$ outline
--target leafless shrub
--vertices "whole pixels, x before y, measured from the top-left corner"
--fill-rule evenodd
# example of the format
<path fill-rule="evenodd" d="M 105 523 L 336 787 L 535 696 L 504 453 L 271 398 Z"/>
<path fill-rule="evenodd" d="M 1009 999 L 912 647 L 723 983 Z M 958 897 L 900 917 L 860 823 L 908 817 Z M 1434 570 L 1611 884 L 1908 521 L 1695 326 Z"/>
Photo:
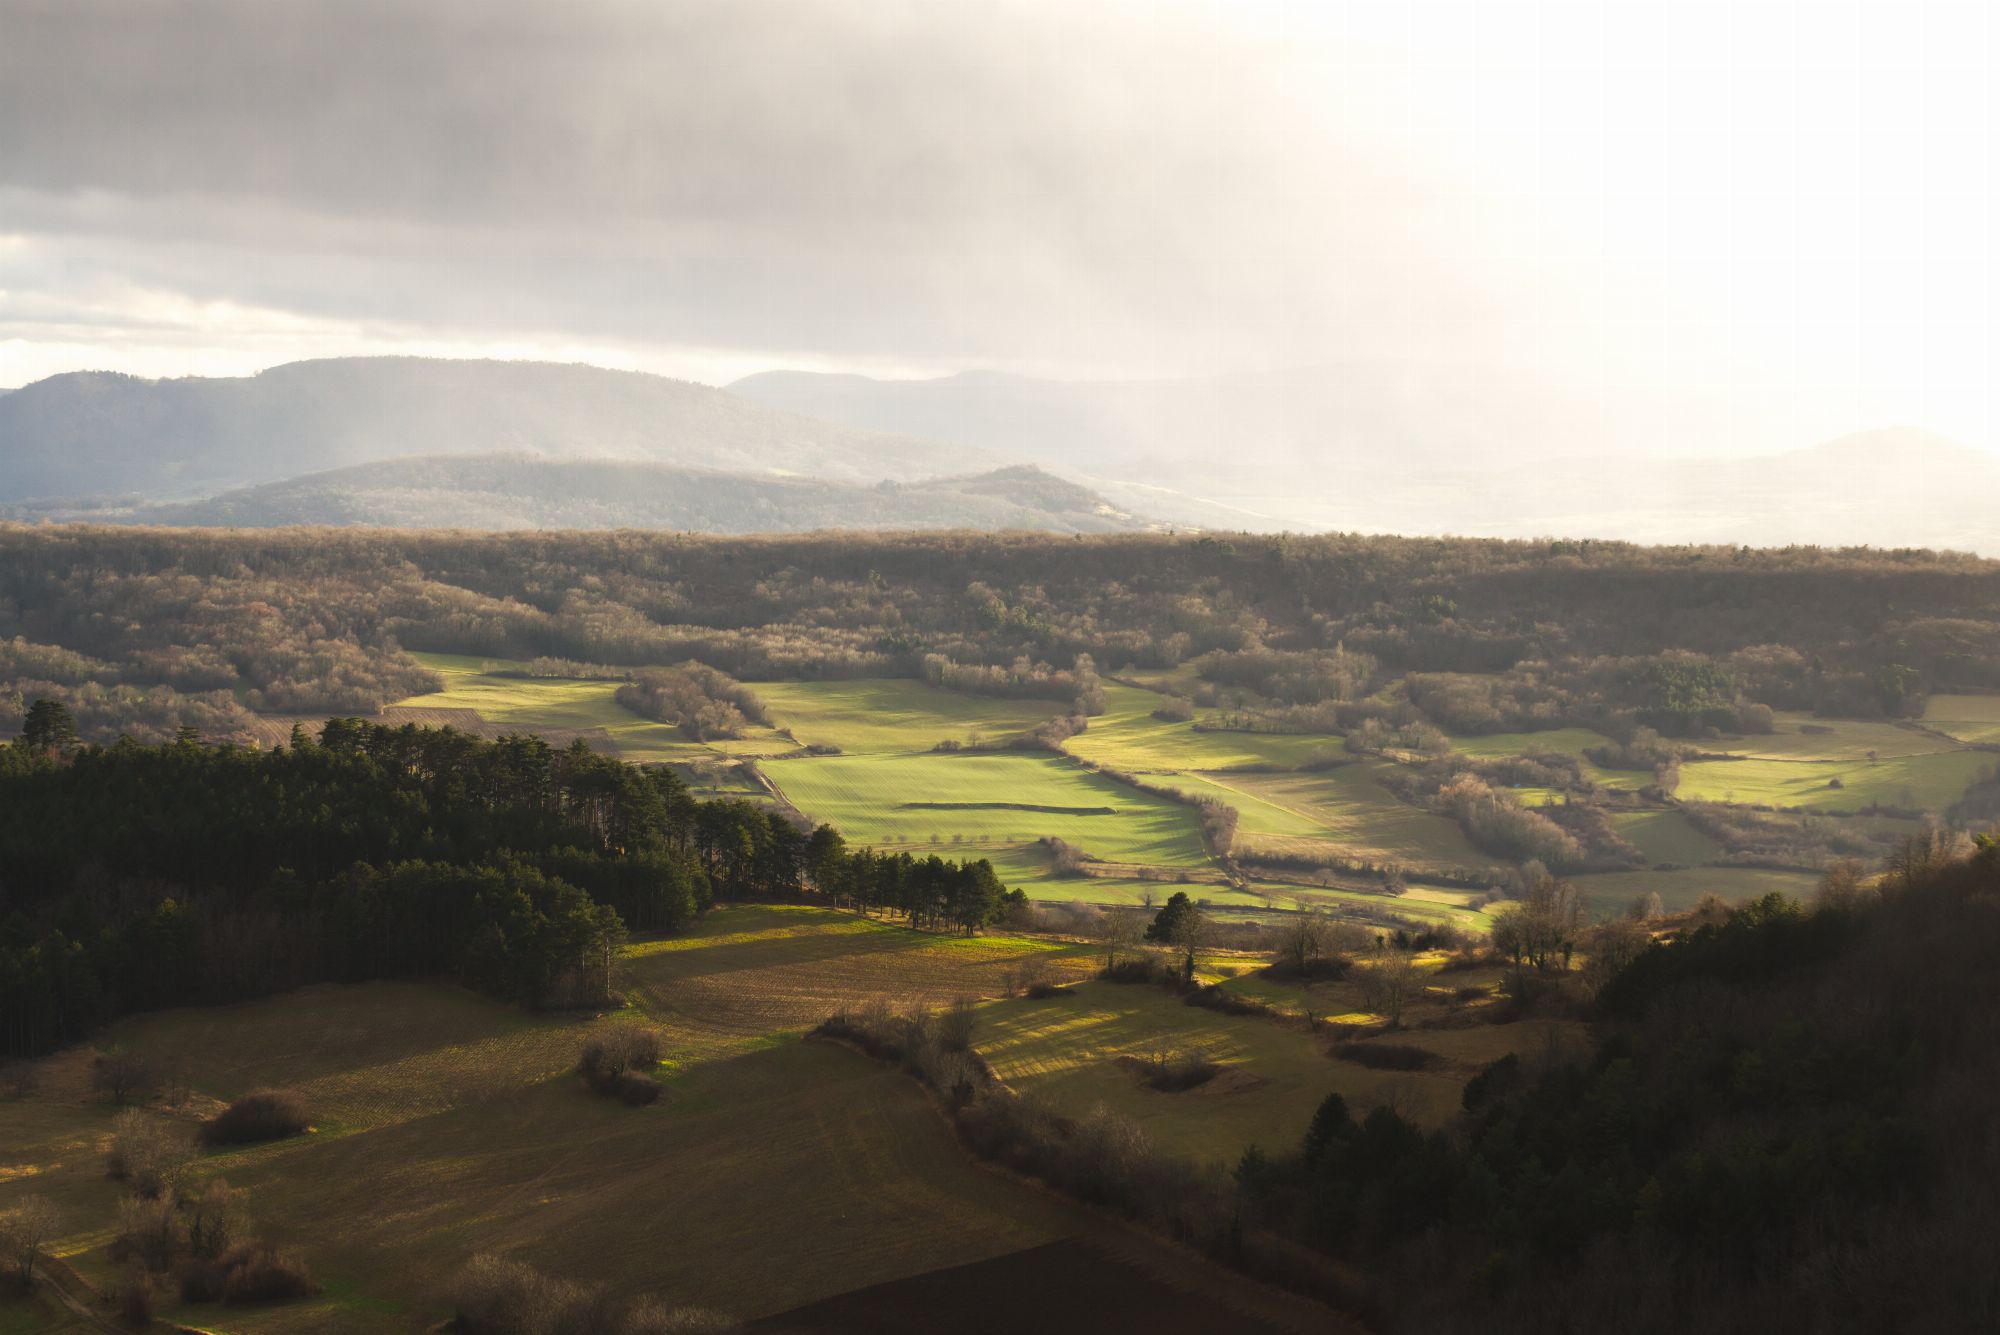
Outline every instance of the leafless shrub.
<path fill-rule="evenodd" d="M 309 1121 L 303 1101 L 292 1091 L 261 1089 L 243 1096 L 203 1124 L 200 1135 L 203 1143 L 212 1146 L 254 1143 L 285 1138 L 303 1133 L 309 1129 Z"/>
<path fill-rule="evenodd" d="M 61 1225 L 61 1211 L 46 1197 L 37 1195 L 27 1197 L 0 1214 L 0 1266 L 12 1270 L 23 1288 L 32 1287 L 35 1269 L 49 1240 L 57 1234 Z"/>
<path fill-rule="evenodd" d="M 659 1031 L 634 1024 L 617 1024 L 600 1029 L 585 1041 L 576 1069 L 593 1091 L 635 1106 L 646 1106 L 660 1098 L 661 1086 L 648 1072 L 658 1065 L 664 1048 Z"/>
<path fill-rule="evenodd" d="M 962 1053 L 970 1049 L 978 1018 L 976 1005 L 970 998 L 959 998 L 937 1018 L 937 1042 L 945 1052 Z"/>
<path fill-rule="evenodd" d="M 310 1295 L 315 1289 L 308 1267 L 298 1252 L 278 1248 L 269 1242 L 260 1241 L 238 1245 L 223 1258 L 224 1279 L 221 1300 L 232 1305 L 282 1302 Z"/>
<path fill-rule="evenodd" d="M 92 1068 L 92 1083 L 95 1090 L 108 1096 L 117 1104 L 121 1106 L 152 1091 L 160 1082 L 159 1072 L 152 1062 L 140 1054 L 122 1049 L 114 1049 L 95 1057 Z"/>
<path fill-rule="evenodd" d="M 128 1108 L 116 1117 L 106 1171 L 110 1177 L 127 1182 L 140 1197 L 153 1198 L 168 1192 L 195 1154 L 195 1147 L 183 1128 L 135 1108 Z"/>

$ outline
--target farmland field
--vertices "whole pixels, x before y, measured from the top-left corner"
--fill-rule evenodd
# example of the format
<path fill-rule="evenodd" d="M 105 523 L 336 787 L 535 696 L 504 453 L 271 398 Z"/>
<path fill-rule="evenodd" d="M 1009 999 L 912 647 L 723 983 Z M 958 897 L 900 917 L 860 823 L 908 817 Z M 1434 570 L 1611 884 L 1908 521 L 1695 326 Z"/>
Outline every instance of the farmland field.
<path fill-rule="evenodd" d="M 1614 813 L 1610 818 L 1617 832 L 1636 847 L 1649 862 L 1654 864 L 1699 865 L 1720 856 L 1722 850 L 1716 843 L 1692 824 L 1683 813 L 1672 810 L 1648 810 Z"/>
<path fill-rule="evenodd" d="M 1471 845 L 1453 821 L 1402 802 L 1379 781 L 1388 763 L 1371 761 L 1344 765 L 1325 770 L 1287 774 L 1244 773 L 1209 777 L 1224 787 L 1297 814 L 1312 823 L 1317 832 L 1312 838 L 1348 860 L 1393 863 L 1415 869 L 1478 868 L 1493 860 Z M 1283 847 L 1283 841 L 1269 838 L 1244 841 L 1260 846 Z"/>
<path fill-rule="evenodd" d="M 1951 742 L 1920 729 L 1881 721 L 1817 718 L 1807 714 L 1779 713 L 1774 733 L 1726 738 L 1719 744 L 1704 744 L 1704 749 L 1755 759 L 1849 761 L 1933 754 L 1954 749 Z"/>
<path fill-rule="evenodd" d="M 1229 1016 L 1187 1005 L 1158 987 L 1090 982 L 1049 1000 L 1010 1000 L 987 1008 L 975 1044 L 1005 1082 L 1071 1116 L 1083 1116 L 1100 1104 L 1134 1119 L 1156 1143 L 1180 1155 L 1232 1165 L 1253 1142 L 1268 1148 L 1292 1144 L 1327 1093 L 1339 1091 L 1358 1107 L 1382 1102 L 1393 1088 L 1428 1122 L 1440 1122 L 1457 1106 L 1462 1081 L 1435 1074 L 1375 1071 L 1330 1059 L 1304 1030 L 1281 1027 L 1264 1018 Z M 1202 1052 L 1223 1066 L 1223 1072 L 1207 1085 L 1178 1094 L 1149 1089 L 1116 1059 L 1169 1052 Z"/>
<path fill-rule="evenodd" d="M 470 710 L 486 723 L 505 730 L 599 734 L 618 755 L 635 762 L 684 761 L 719 755 L 779 755 L 798 748 L 770 728 L 753 728 L 746 738 L 705 743 L 690 741 L 676 728 L 640 717 L 615 701 L 616 681 L 498 676 L 493 673 L 520 665 L 468 656 L 417 654 L 413 656 L 444 678 L 445 689 L 397 701 L 384 723 L 419 710 Z"/>
<path fill-rule="evenodd" d="M 1632 871 L 1582 875 L 1572 878 L 1583 896 L 1587 911 L 1596 916 L 1613 916 L 1623 913 L 1638 895 L 1659 892 L 1664 910 L 1673 914 L 1690 908 L 1705 895 L 1713 892 L 1731 904 L 1777 892 L 1798 899 L 1809 899 L 1819 877 L 1804 871 L 1733 867 L 1696 867 L 1665 871 Z"/>
<path fill-rule="evenodd" d="M 1207 861 L 1195 814 L 1184 805 L 1132 789 L 1058 757 L 1005 754 L 830 757 L 770 763 L 764 771 L 786 798 L 812 818 L 835 824 L 850 840 L 873 845 L 951 846 L 952 841 L 982 845 L 1021 845 L 1046 836 L 1059 837 L 1103 860 L 1163 866 L 1199 866 Z"/>
<path fill-rule="evenodd" d="M 968 744 L 999 741 L 1028 729 L 1064 709 L 1056 701 L 999 699 L 965 695 L 906 678 L 812 682 L 758 682 L 752 688 L 778 724 L 790 730 L 801 744 L 832 746 L 847 754 L 926 752 L 940 741 L 953 740 Z"/>
<path fill-rule="evenodd" d="M 1994 757 L 1986 753 L 1960 750 L 1882 758 L 1874 763 L 1864 759 L 1828 760 L 1709 760 L 1684 763 L 1676 795 L 1685 800 L 1710 801 L 1837 812 L 1854 812 L 1873 805 L 1939 812 L 1961 797 L 1981 772 L 1994 764 Z"/>
<path fill-rule="evenodd" d="M 1925 726 L 1968 743 L 1991 745 L 2000 745 L 2000 695 L 1938 695 L 1929 698 L 1923 720 Z"/>
<path fill-rule="evenodd" d="M 1231 769 L 1255 764 L 1290 768 L 1341 754 L 1341 738 L 1196 729 L 1194 722 L 1168 722 L 1151 718 L 1152 712 L 1166 701 L 1163 695 L 1116 684 L 1105 685 L 1107 712 L 1090 720 L 1089 729 L 1065 743 L 1065 750 L 1087 761 L 1130 772 L 1163 772 Z"/>
<path fill-rule="evenodd" d="M 1113 1238 L 1122 1249 L 1151 1247 L 1047 1195 L 980 1168 L 965 1155 L 912 1081 L 838 1048 L 796 1041 L 800 1032 L 835 1009 L 881 994 L 900 1004 L 995 994 L 1009 965 L 1036 954 L 1060 975 L 1092 966 L 1082 947 L 1004 937 L 942 938 L 812 908 L 719 909 L 688 936 L 630 947 L 623 985 L 667 1038 L 666 1095 L 656 1108 L 635 1111 L 591 1096 L 567 1073 L 589 1020 L 529 1016 L 440 984 L 396 983 L 313 987 L 255 1004 L 133 1017 L 100 1038 L 157 1059 L 191 1090 L 191 1111 L 262 1084 L 296 1087 L 316 1114 L 312 1136 L 207 1155 L 201 1167 L 243 1190 L 264 1234 L 305 1249 L 324 1292 L 281 1308 L 226 1310 L 231 1332 L 425 1329 L 441 1318 L 440 1283 L 473 1251 L 502 1250 L 554 1272 L 757 1318 L 854 1290 L 1078 1237 Z M 118 1188 L 104 1176 L 102 1146 L 113 1109 L 88 1096 L 86 1051 L 45 1061 L 33 1096 L 0 1104 L 0 1209 L 30 1190 L 53 1198 L 67 1217 L 60 1251 L 102 1289 L 119 1273 L 105 1251 Z M 1247 1058 L 1282 1051 L 1262 1036 L 1237 1040 Z M 1279 1100 L 1268 1113 L 1273 1134 L 1295 1139 L 1303 1123 L 1282 1125 Z M 1222 1145 L 1235 1140 L 1230 1117 L 1209 1123 Z M 1053 1040 L 1043 1040 L 1038 1064 L 1056 1065 Z M 216 1309 L 193 1308 L 186 1318 L 211 1325 Z M 1201 1127 L 1184 1123 L 1174 1135 L 1194 1144 Z"/>
<path fill-rule="evenodd" d="M 1615 790 L 1636 789 L 1644 785 L 1649 776 L 1633 771 L 1608 769 L 1589 759 L 1584 753 L 1587 749 L 1609 745 L 1611 740 L 1588 728 L 1569 727 L 1535 732 L 1490 734 L 1452 737 L 1450 743 L 1453 751 L 1478 759 L 1494 759 L 1539 753 L 1558 753 L 1575 759 L 1583 775 L 1602 787 Z"/>

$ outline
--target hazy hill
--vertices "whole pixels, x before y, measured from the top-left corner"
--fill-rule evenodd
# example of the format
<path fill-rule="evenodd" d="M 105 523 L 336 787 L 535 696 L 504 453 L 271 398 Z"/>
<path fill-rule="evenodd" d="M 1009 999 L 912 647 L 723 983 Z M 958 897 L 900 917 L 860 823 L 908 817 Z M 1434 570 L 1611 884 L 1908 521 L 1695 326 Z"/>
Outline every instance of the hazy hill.
<path fill-rule="evenodd" d="M 643 528 L 721 533 L 796 532 L 820 529 L 1024 529 L 1066 533 L 1131 531 L 1155 527 L 1085 489 L 1028 466 L 951 479 L 865 485 L 812 479 L 726 473 L 645 463 L 551 460 L 515 455 L 414 458 L 353 466 L 233 491 L 202 502 L 90 513 L 91 518 L 150 523 L 260 527 L 292 524 L 439 527 L 495 530 Z"/>
<path fill-rule="evenodd" d="M 1558 534 L 1653 542 L 1917 545 L 2000 552 L 2000 526 L 1991 497 L 2000 493 L 2000 456 L 1909 427 L 1863 432 L 1808 449 L 1718 458 L 1712 441 L 1672 441 L 1643 453 L 1556 454 L 1543 442 L 1590 438 L 1528 404 L 1494 398 L 1495 391 L 1411 373 L 1366 375 L 1335 370 L 1185 381 L 1075 384 L 977 373 L 913 382 L 783 371 L 750 377 L 729 388 L 763 402 L 853 425 L 915 433 L 1064 467 L 1119 503 L 1180 519 L 1170 497 L 1143 505 L 1128 484 L 1136 478 L 1241 509 L 1235 526 L 1518 537 Z"/>
<path fill-rule="evenodd" d="M 125 493 L 149 499 L 189 499 L 308 472 L 411 456 L 516 453 L 561 459 L 616 459 L 739 472 L 785 472 L 867 483 L 964 474 L 1020 460 L 809 419 L 709 387 L 643 374 L 547 363 L 358 358 L 297 362 L 243 378 L 148 380 L 113 373 L 79 372 L 47 378 L 0 398 L 0 501 Z"/>

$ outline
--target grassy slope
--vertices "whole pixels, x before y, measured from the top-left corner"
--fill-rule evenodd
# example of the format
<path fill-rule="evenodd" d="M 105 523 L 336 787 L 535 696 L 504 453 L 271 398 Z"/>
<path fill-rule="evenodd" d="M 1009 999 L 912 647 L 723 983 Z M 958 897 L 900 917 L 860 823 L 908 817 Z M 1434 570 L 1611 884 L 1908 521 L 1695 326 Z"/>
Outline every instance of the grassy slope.
<path fill-rule="evenodd" d="M 1969 743 L 2000 745 L 2000 695 L 1939 695 L 1929 698 L 1923 720 L 1925 726 Z"/>
<path fill-rule="evenodd" d="M 1868 761 L 1864 759 L 1827 760 L 1761 759 L 1695 761 L 1683 765 L 1676 795 L 1682 799 L 1850 813 L 1875 805 L 1938 811 L 1952 804 L 1995 759 L 1990 754 L 1973 751 L 1946 751 Z M 1829 786 L 1837 777 L 1842 787 Z"/>
<path fill-rule="evenodd" d="M 1077 1227 L 1067 1211 L 970 1165 L 910 1082 L 839 1051 L 792 1040 L 835 1007 L 883 992 L 903 1002 L 994 992 L 1007 965 L 1028 952 L 1052 957 L 1057 971 L 1090 967 L 1082 951 L 1002 938 L 953 941 L 817 910 L 744 908 L 715 913 L 692 938 L 635 947 L 627 969 L 636 1001 L 666 1029 L 672 1062 L 666 1099 L 655 1109 L 634 1112 L 590 1097 L 566 1074 L 586 1021 L 528 1017 L 446 986 L 404 982 L 311 988 L 250 1006 L 160 1013 L 120 1023 L 104 1039 L 157 1056 L 205 1098 L 277 1081 L 302 1089 L 323 1129 L 308 1139 L 211 1156 L 204 1166 L 249 1191 L 252 1211 L 271 1235 L 304 1244 L 327 1291 L 308 1305 L 227 1314 L 229 1330 L 367 1330 L 437 1317 L 436 1285 L 473 1250 L 504 1248 L 552 1268 L 757 1315 L 865 1284 L 1035 1245 Z M 82 1268 L 107 1284 L 116 1273 L 102 1251 L 117 1192 L 103 1174 L 100 1144 L 112 1110 L 85 1097 L 82 1054 L 54 1063 L 35 1099 L 0 1106 L 0 1204 L 34 1189 L 65 1205 Z"/>
<path fill-rule="evenodd" d="M 960 694 L 907 678 L 813 682 L 756 683 L 753 688 L 779 725 L 788 728 L 801 743 L 833 746 L 850 755 L 927 751 L 944 739 L 976 744 L 1001 740 L 1029 729 L 1064 709 L 1055 701 L 998 699 Z"/>
<path fill-rule="evenodd" d="M 1197 866 L 1207 862 L 1194 812 L 1183 805 L 1133 790 L 1060 758 L 1019 753 L 960 755 L 869 756 L 814 758 L 767 765 L 764 771 L 790 801 L 814 818 L 835 824 L 850 840 L 873 845 L 905 844 L 928 846 L 934 834 L 944 837 L 938 851 L 948 851 L 953 834 L 976 844 L 1020 845 L 1048 835 L 1062 838 L 1105 860 L 1165 866 Z M 913 806 L 912 802 L 997 804 L 968 810 Z M 1096 808 L 1111 808 L 1110 814 L 1080 814 Z M 1023 810 L 1024 805 L 1068 810 Z"/>
<path fill-rule="evenodd" d="M 1170 723 L 1151 718 L 1151 712 L 1163 703 L 1162 695 L 1113 683 L 1105 685 L 1107 712 L 1091 720 L 1088 730 L 1064 744 L 1066 750 L 1084 760 L 1129 772 L 1203 771 L 1265 764 L 1289 768 L 1341 752 L 1340 738 L 1197 730 L 1192 722 Z"/>
<path fill-rule="evenodd" d="M 1732 904 L 1778 891 L 1794 898 L 1808 898 L 1817 884 L 1817 875 L 1801 871 L 1732 867 L 1695 867 L 1669 871 L 1646 870 L 1574 876 L 1590 914 L 1597 916 L 1622 914 L 1639 895 L 1658 892 L 1666 911 L 1671 913 L 1691 908 L 1704 894 L 1715 893 Z"/>
<path fill-rule="evenodd" d="M 769 728 L 753 728 L 747 737 L 704 744 L 690 741 L 677 729 L 641 717 L 615 702 L 617 682 L 503 677 L 489 674 L 484 668 L 515 666 L 501 661 L 451 655 L 419 654 L 414 656 L 445 678 L 445 689 L 396 702 L 395 709 L 470 709 L 492 725 L 522 730 L 602 730 L 625 759 L 641 762 L 693 760 L 716 755 L 775 755 L 795 750 L 795 745 Z"/>
<path fill-rule="evenodd" d="M 1579 726 L 1534 732 L 1494 734 L 1451 738 L 1451 746 L 1456 752 L 1476 758 L 1495 759 L 1512 755 L 1554 752 L 1574 758 L 1585 777 L 1608 789 L 1635 789 L 1642 786 L 1648 777 L 1634 772 L 1607 769 L 1586 758 L 1586 749 L 1608 745 L 1609 739 L 1594 731 Z"/>
<path fill-rule="evenodd" d="M 1338 841 L 1340 854 L 1350 859 L 1398 863 L 1412 868 L 1483 867 L 1494 860 L 1470 845 L 1454 822 L 1401 802 L 1378 781 L 1389 762 L 1363 762 L 1315 772 L 1213 776 L 1218 783 L 1252 798 L 1288 809 L 1312 822 L 1319 829 L 1316 839 Z M 1253 838 L 1238 843 L 1283 847 L 1284 839 Z"/>
<path fill-rule="evenodd" d="M 1647 810 L 1613 813 L 1610 818 L 1618 833 L 1634 845 L 1649 862 L 1656 864 L 1667 863 L 1685 866 L 1698 865 L 1719 857 L 1722 852 L 1720 846 L 1694 826 L 1681 812 L 1672 810 Z"/>

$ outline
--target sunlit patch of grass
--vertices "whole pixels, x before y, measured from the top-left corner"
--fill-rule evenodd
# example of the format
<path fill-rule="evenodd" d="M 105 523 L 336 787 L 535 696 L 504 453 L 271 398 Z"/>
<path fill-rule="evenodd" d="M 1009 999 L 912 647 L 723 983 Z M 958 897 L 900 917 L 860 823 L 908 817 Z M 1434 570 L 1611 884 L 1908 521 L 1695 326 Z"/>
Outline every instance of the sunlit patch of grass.
<path fill-rule="evenodd" d="M 1878 759 L 1815 760 L 1755 759 L 1701 761 L 1684 763 L 1676 795 L 1682 799 L 1834 812 L 1855 812 L 1874 805 L 1922 811 L 1941 811 L 1958 799 L 1994 758 L 1989 754 L 1973 751 L 1946 751 Z"/>
<path fill-rule="evenodd" d="M 767 765 L 764 771 L 789 801 L 814 819 L 832 823 L 854 842 L 922 855 L 963 856 L 962 846 L 1025 845 L 1043 837 L 1056 836 L 1109 861 L 1151 865 L 1203 865 L 1208 861 L 1194 812 L 1184 805 L 1126 787 L 1061 757 L 1007 753 L 968 755 L 848 756 L 799 759 Z"/>
<path fill-rule="evenodd" d="M 1925 726 L 1965 742 L 1991 745 L 2000 743 L 2000 695 L 1934 695 L 1927 701 L 1923 722 Z"/>
<path fill-rule="evenodd" d="M 940 741 L 952 740 L 967 744 L 999 741 L 1025 731 L 1067 708 L 1066 701 L 1007 699 L 961 694 L 911 679 L 866 679 L 833 681 L 758 683 L 753 687 L 779 725 L 787 727 L 802 744 L 833 746 L 848 754 L 927 752 Z"/>

